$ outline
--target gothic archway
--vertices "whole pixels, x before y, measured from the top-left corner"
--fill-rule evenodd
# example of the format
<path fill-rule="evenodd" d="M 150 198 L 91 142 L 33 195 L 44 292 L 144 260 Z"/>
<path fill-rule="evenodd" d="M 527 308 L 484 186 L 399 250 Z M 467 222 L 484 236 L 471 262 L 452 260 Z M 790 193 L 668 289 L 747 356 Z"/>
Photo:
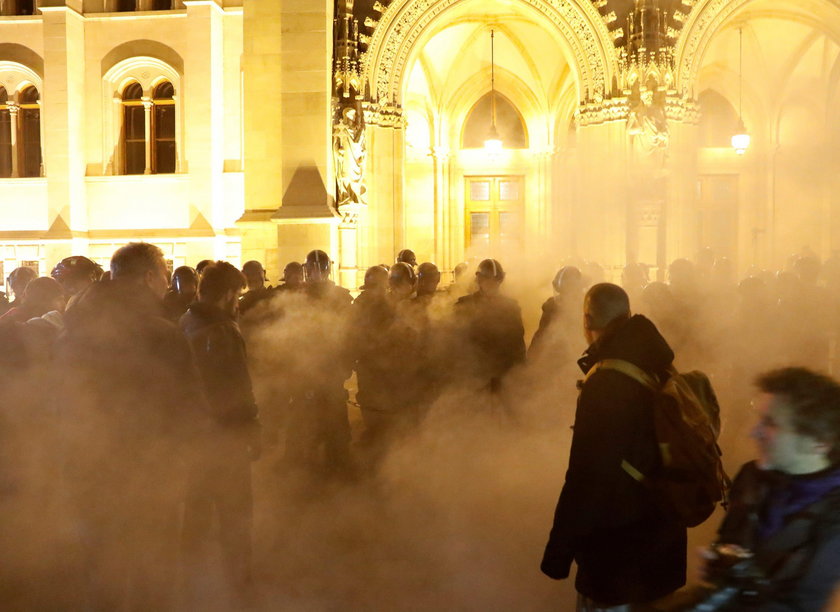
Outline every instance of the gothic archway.
<path fill-rule="evenodd" d="M 372 37 L 363 65 L 362 80 L 369 88 L 371 101 L 384 106 L 400 106 L 403 75 L 410 53 L 417 40 L 430 23 L 448 9 L 466 0 L 394 0 L 384 12 Z M 580 97 L 583 102 L 600 101 L 610 89 L 609 85 L 617 69 L 617 58 L 611 35 L 601 15 L 589 0 L 518 0 L 540 12 L 556 26 L 569 48 L 570 57 L 580 80 Z"/>

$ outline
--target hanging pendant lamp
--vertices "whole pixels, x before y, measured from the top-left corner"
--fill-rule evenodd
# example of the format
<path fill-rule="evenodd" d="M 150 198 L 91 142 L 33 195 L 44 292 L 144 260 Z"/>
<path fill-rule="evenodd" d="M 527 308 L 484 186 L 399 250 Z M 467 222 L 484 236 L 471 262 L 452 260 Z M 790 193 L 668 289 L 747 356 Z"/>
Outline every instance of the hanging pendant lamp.
<path fill-rule="evenodd" d="M 733 148 L 738 155 L 744 155 L 751 144 L 751 137 L 747 130 L 743 120 L 742 106 L 743 96 L 743 26 L 739 30 L 739 123 L 735 133 L 732 137 L 731 142 Z"/>
<path fill-rule="evenodd" d="M 496 127 L 496 103 L 495 80 L 495 65 L 494 44 L 495 32 L 491 29 L 491 125 L 484 143 L 485 150 L 489 152 L 497 152 L 503 150 L 503 141 Z"/>

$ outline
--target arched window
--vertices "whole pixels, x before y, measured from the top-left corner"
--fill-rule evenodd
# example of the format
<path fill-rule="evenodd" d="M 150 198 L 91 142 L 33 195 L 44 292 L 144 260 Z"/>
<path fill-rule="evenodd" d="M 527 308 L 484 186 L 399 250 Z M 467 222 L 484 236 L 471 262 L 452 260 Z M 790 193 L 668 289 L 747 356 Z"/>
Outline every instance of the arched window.
<path fill-rule="evenodd" d="M 19 108 L 18 125 L 18 154 L 19 174 L 23 177 L 38 177 L 42 175 L 41 168 L 42 159 L 41 152 L 40 118 L 39 95 L 38 90 L 33 86 L 29 86 L 19 92 L 18 99 Z"/>
<path fill-rule="evenodd" d="M 5 88 L 0 87 L 0 178 L 7 178 L 12 176 L 12 149 L 11 126 L 11 116 L 8 104 L 8 97 Z"/>
<path fill-rule="evenodd" d="M 123 120 L 123 174 L 136 174 L 174 173 L 176 169 L 176 132 L 174 86 L 168 81 L 163 81 L 154 87 L 151 99 L 143 97 L 143 88 L 138 82 L 132 82 L 125 87 L 122 96 Z"/>
<path fill-rule="evenodd" d="M 171 83 L 164 81 L 155 87 L 153 97 L 153 112 L 151 133 L 152 137 L 152 173 L 174 173 L 176 169 L 175 112 L 174 88 Z"/>
<path fill-rule="evenodd" d="M 504 149 L 525 149 L 529 146 L 526 128 L 521 116 L 516 108 L 505 96 L 496 91 L 496 127 L 502 138 Z M 484 147 L 484 142 L 487 138 L 492 121 L 492 93 L 487 93 L 473 106 L 468 115 L 463 132 L 462 147 L 466 149 Z"/>
<path fill-rule="evenodd" d="M 145 111 L 142 96 L 143 92 L 140 83 L 132 82 L 125 87 L 122 97 L 123 115 L 123 174 L 142 174 L 146 172 L 146 150 Z"/>

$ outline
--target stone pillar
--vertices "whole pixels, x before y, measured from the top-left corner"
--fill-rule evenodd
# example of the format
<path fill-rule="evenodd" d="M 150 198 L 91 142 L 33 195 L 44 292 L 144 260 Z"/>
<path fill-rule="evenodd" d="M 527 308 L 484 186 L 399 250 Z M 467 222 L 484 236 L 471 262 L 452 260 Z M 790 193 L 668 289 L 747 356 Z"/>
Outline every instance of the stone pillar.
<path fill-rule="evenodd" d="M 358 244 L 357 238 L 359 217 L 363 210 L 364 206 L 351 204 L 340 207 L 339 211 L 341 218 L 338 228 L 339 251 L 338 255 L 339 269 L 339 283 L 345 288 L 355 289 L 358 284 L 358 262 L 357 258 Z"/>
<path fill-rule="evenodd" d="M 396 113 L 380 123 L 375 123 L 376 117 L 370 113 L 366 116 L 367 129 L 368 157 L 366 172 L 367 184 L 368 213 L 365 217 L 366 262 L 381 263 L 392 262 L 399 250 L 405 248 L 405 218 L 403 204 L 403 133 L 401 116 Z"/>
<path fill-rule="evenodd" d="M 215 2 L 206 2 L 202 0 L 185 0 L 187 15 L 186 29 L 191 53 L 186 56 L 184 69 L 187 76 L 184 80 L 183 88 L 188 114 L 182 121 L 191 128 L 186 130 L 185 157 L 189 161 L 190 201 L 210 224 L 217 239 L 214 242 L 214 258 L 221 259 L 226 257 L 225 247 L 224 230 L 235 220 L 226 218 L 222 175 L 224 164 L 223 136 L 224 132 L 224 82 L 223 9 Z"/>
<path fill-rule="evenodd" d="M 19 177 L 19 154 L 17 138 L 18 138 L 18 124 L 19 106 L 15 103 L 10 102 L 8 105 L 10 117 L 11 157 L 11 177 L 14 178 Z"/>
<path fill-rule="evenodd" d="M 152 112 L 153 104 L 151 98 L 145 96 L 141 98 L 144 109 L 144 127 L 145 149 L 145 163 L 144 174 L 151 174 L 152 170 L 151 166 L 152 148 Z"/>
<path fill-rule="evenodd" d="M 70 254 L 69 240 L 74 232 L 85 233 L 88 228 L 85 177 L 85 156 L 79 153 L 85 150 L 85 122 L 79 119 L 85 116 L 85 21 L 76 8 L 64 5 L 46 6 L 46 1 L 38 4 L 42 14 L 44 62 L 44 77 L 40 117 L 46 137 L 42 142 L 42 150 L 45 166 L 48 170 L 47 180 L 50 238 L 68 241 L 66 256 Z M 57 250 L 51 257 L 63 255 Z M 77 242 L 73 248 L 81 248 Z"/>
<path fill-rule="evenodd" d="M 553 171 L 555 160 L 555 148 L 548 146 L 536 151 L 534 155 L 536 163 L 538 182 L 538 198 L 536 236 L 541 243 L 547 245 L 552 242 L 552 238 L 554 223 L 553 196 Z"/>
<path fill-rule="evenodd" d="M 437 146 L 432 149 L 434 172 L 434 191 L 435 197 L 434 208 L 435 256 L 436 262 L 441 271 L 452 269 L 449 228 L 450 208 L 449 195 L 449 171 L 450 149 L 445 146 Z"/>

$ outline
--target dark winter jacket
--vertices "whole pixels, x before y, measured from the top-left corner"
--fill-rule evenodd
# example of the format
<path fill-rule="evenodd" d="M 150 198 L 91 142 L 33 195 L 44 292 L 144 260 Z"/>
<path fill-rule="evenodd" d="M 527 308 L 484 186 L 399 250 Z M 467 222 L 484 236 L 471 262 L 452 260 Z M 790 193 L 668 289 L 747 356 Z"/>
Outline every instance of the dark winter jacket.
<path fill-rule="evenodd" d="M 503 295 L 488 295 L 479 291 L 461 298 L 455 303 L 455 313 L 466 343 L 462 348 L 467 351 L 461 365 L 467 367 L 467 374 L 487 381 L 493 389 L 512 367 L 525 361 L 526 349 L 524 338 L 524 329 L 520 308 L 516 301 Z"/>
<path fill-rule="evenodd" d="M 255 425 L 258 413 L 247 363 L 246 347 L 237 323 L 227 314 L 215 306 L 198 302 L 192 304 L 180 320 L 180 325 L 190 344 L 205 389 L 212 418 L 219 426 L 231 428 L 248 427 Z"/>
<path fill-rule="evenodd" d="M 579 592 L 601 604 L 610 606 L 651 601 L 676 590 L 685 583 L 686 530 L 665 518 L 647 490 L 622 469 L 622 461 L 626 460 L 645 474 L 658 467 L 659 457 L 652 415 L 653 393 L 631 378 L 614 370 L 600 369 L 586 380 L 580 391 L 566 481 L 559 499 L 551 532 L 542 563 L 542 571 L 556 580 L 568 577 L 572 560 L 578 564 L 576 587 Z M 664 373 L 674 358 L 673 353 L 652 322 L 641 316 L 634 316 L 591 346 L 579 362 L 585 374 L 599 361 L 608 358 L 626 360 L 652 374 Z"/>
<path fill-rule="evenodd" d="M 739 545 L 754 552 L 756 563 L 771 583 L 765 602 L 760 608 L 761 612 L 816 611 L 825 609 L 835 588 L 840 584 L 840 470 L 836 467 L 815 475 L 803 476 L 788 476 L 772 471 L 763 471 L 753 461 L 743 467 L 736 478 L 731 491 L 730 508 L 719 530 L 718 542 Z M 737 602 L 731 610 L 740 609 Z"/>
<path fill-rule="evenodd" d="M 123 480 L 127 473 L 136 473 L 139 465 L 154 471 L 172 469 L 173 459 L 190 454 L 199 433 L 207 426 L 204 399 L 188 342 L 175 324 L 166 319 L 162 304 L 146 287 L 121 281 L 111 281 L 93 284 L 80 294 L 76 302 L 64 315 L 65 331 L 57 342 L 55 359 L 61 390 L 55 402 L 68 441 L 68 460 L 71 472 L 83 479 Z"/>

